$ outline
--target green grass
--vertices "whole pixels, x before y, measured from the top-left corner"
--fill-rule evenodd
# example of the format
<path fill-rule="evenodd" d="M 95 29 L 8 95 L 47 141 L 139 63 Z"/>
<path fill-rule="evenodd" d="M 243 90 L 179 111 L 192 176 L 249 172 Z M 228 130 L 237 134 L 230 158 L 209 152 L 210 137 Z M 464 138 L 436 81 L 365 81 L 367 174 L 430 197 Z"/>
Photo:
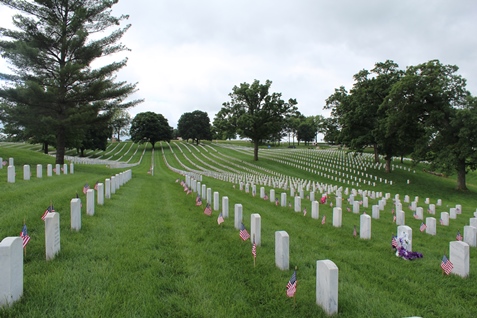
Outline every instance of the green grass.
<path fill-rule="evenodd" d="M 91 185 L 124 170 L 108 168 L 104 165 L 75 165 L 75 174 L 38 178 L 33 167 L 37 164 L 54 163 L 54 159 L 29 148 L 0 145 L 0 157 L 14 157 L 17 168 L 17 183 L 7 183 L 6 169 L 0 169 L 0 200 L 3 208 L 0 214 L 0 238 L 18 235 L 25 218 L 32 239 L 28 245 L 24 265 L 24 295 L 13 307 L 0 310 L 0 317 L 240 317 L 327 317 L 315 301 L 316 260 L 330 259 L 339 267 L 339 294 L 338 317 L 402 317 L 415 315 L 425 317 L 474 317 L 477 303 L 477 289 L 475 282 L 477 257 L 471 247 L 469 278 L 463 279 L 455 275 L 442 276 L 439 266 L 443 252 L 448 253 L 449 243 L 468 221 L 477 205 L 474 173 L 469 176 L 470 192 L 464 193 L 453 190 L 455 180 L 436 177 L 416 169 L 416 173 L 400 170 L 393 172 L 394 186 L 381 184 L 374 190 L 396 194 L 443 200 L 445 205 L 463 204 L 463 213 L 447 227 L 438 226 L 436 237 L 417 231 L 421 221 L 413 219 L 406 206 L 406 223 L 413 228 L 413 249 L 424 254 L 423 260 L 407 261 L 396 258 L 390 248 L 390 240 L 397 227 L 392 222 L 392 204 L 389 200 L 379 220 L 372 219 L 372 240 L 361 240 L 352 236 L 353 225 L 359 226 L 359 214 L 344 212 L 342 228 L 332 228 L 332 207 L 320 204 L 320 220 L 311 219 L 311 202 L 302 200 L 309 212 L 306 217 L 241 191 L 231 183 L 203 176 L 202 184 L 229 197 L 230 218 L 219 227 L 216 221 L 217 211 L 210 218 L 203 214 L 203 207 L 194 206 L 195 194 L 186 195 L 175 179 L 183 177 L 166 169 L 159 144 L 152 158 L 150 146 L 140 164 L 133 168 L 133 178 L 95 210 L 95 216 L 87 216 L 83 206 L 81 232 L 71 232 L 69 213 L 70 200 L 78 193 L 83 200 L 82 187 L 87 182 Z M 174 143 L 172 148 L 180 161 L 192 167 L 186 157 L 198 165 L 230 162 L 232 168 L 246 172 L 253 165 L 280 173 L 302 179 L 331 183 L 330 180 L 264 156 L 256 163 L 252 161 L 251 152 L 219 147 L 215 157 L 200 148 L 201 153 L 189 146 L 195 157 L 181 143 L 182 153 Z M 233 208 L 235 203 L 242 203 L 244 224 L 250 231 L 250 213 L 260 213 L 262 245 L 258 247 L 257 265 L 253 266 L 250 241 L 242 242 L 233 225 Z M 51 199 L 60 215 L 61 251 L 54 260 L 45 261 L 44 226 L 40 218 Z M 278 230 L 286 230 L 290 237 L 290 271 L 279 271 L 274 264 L 274 233 Z M 298 287 L 295 301 L 286 297 L 285 288 L 294 266 L 298 266 Z M 163 144 L 165 157 L 172 166 L 182 169 L 168 147 Z M 20 166 L 30 163 L 34 177 L 24 182 Z M 155 164 L 154 176 L 147 174 L 153 159 Z M 144 148 L 140 148 L 131 162 L 137 162 Z M 372 171 L 382 178 L 390 177 L 381 171 Z M 109 155 L 126 153 L 118 148 Z M 321 226 L 322 215 L 327 217 L 327 223 Z M 276 188 L 277 196 L 283 191 Z"/>

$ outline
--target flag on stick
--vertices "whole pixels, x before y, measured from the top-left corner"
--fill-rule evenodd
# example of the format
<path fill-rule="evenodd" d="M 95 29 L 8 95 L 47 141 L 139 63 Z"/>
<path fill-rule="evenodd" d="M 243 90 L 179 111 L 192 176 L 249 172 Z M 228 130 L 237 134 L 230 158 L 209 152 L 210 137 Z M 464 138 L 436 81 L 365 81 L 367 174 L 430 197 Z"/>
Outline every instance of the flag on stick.
<path fill-rule="evenodd" d="M 458 231 L 456 236 L 456 240 L 458 241 L 462 241 L 462 239 L 463 239 L 461 234 L 460 231 Z"/>
<path fill-rule="evenodd" d="M 357 232 L 356 227 L 355 225 L 353 231 L 353 236 L 356 237 L 357 236 Z"/>
<path fill-rule="evenodd" d="M 306 208 L 304 208 L 303 213 L 304 216 L 306 216 L 307 212 Z"/>
<path fill-rule="evenodd" d="M 256 257 L 256 244 L 254 239 L 252 246 L 252 254 L 255 259 Z"/>
<path fill-rule="evenodd" d="M 326 220 L 326 216 L 324 215 L 322 219 L 321 224 L 325 224 Z"/>
<path fill-rule="evenodd" d="M 392 246 L 393 248 L 397 248 L 398 246 L 398 244 L 397 237 L 393 235 L 392 240 Z"/>
<path fill-rule="evenodd" d="M 89 189 L 89 187 L 88 183 L 86 183 L 83 188 L 83 193 L 86 194 Z"/>
<path fill-rule="evenodd" d="M 422 232 L 426 230 L 427 226 L 426 224 L 422 222 L 420 227 L 420 231 Z"/>
<path fill-rule="evenodd" d="M 94 186 L 94 190 L 97 191 L 98 189 L 98 187 L 99 181 L 97 181 Z"/>
<path fill-rule="evenodd" d="M 440 266 L 446 275 L 449 275 L 453 268 L 453 264 L 447 258 L 445 254 L 442 259 L 442 261 Z"/>
<path fill-rule="evenodd" d="M 41 218 L 44 222 L 45 220 L 45 219 L 48 213 L 55 212 L 55 209 L 54 211 L 53 205 L 50 205 L 45 211 Z"/>
<path fill-rule="evenodd" d="M 224 219 L 222 213 L 220 213 L 217 219 L 217 222 L 219 225 L 224 222 Z"/>
<path fill-rule="evenodd" d="M 27 228 L 26 224 L 24 224 L 22 230 L 20 234 L 21 239 L 22 238 L 23 243 L 23 247 L 24 249 L 30 240 L 30 236 L 28 234 Z"/>
<path fill-rule="evenodd" d="M 202 205 L 202 201 L 200 195 L 197 195 L 196 200 L 196 206 L 200 206 Z"/>
<path fill-rule="evenodd" d="M 275 205 L 278 206 L 279 205 L 279 201 L 277 197 L 275 200 Z"/>
<path fill-rule="evenodd" d="M 211 216 L 212 212 L 212 210 L 209 203 L 207 203 L 206 208 L 204 210 L 204 214 L 209 215 L 207 216 Z"/>
<path fill-rule="evenodd" d="M 295 270 L 287 284 L 286 288 L 288 297 L 294 297 L 294 296 L 296 292 L 297 279 L 296 278 L 296 270 Z"/>
<path fill-rule="evenodd" d="M 240 232 L 239 234 L 243 241 L 245 241 L 249 239 L 250 238 L 250 234 L 247 231 L 243 223 L 241 223 L 241 227 Z"/>

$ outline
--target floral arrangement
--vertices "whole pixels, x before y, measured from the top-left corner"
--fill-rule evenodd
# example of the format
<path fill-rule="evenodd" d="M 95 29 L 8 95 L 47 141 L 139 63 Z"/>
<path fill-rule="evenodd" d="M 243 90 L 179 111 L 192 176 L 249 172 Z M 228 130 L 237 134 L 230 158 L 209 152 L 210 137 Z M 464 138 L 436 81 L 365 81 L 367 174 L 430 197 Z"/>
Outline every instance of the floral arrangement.
<path fill-rule="evenodd" d="M 408 251 L 408 248 L 410 241 L 409 241 L 407 232 L 403 232 L 398 235 L 397 237 L 393 237 L 392 242 L 392 247 L 396 252 L 396 256 L 402 258 L 406 260 L 413 260 L 418 258 L 422 258 L 423 256 L 421 253 L 417 252 Z"/>

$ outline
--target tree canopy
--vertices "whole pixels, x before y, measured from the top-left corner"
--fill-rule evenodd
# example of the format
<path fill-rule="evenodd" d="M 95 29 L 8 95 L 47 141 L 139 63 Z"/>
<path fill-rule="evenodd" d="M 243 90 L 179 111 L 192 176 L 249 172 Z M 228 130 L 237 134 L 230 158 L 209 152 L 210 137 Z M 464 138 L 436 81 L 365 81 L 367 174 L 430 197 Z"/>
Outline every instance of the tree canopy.
<path fill-rule="evenodd" d="M 263 85 L 256 79 L 252 84 L 244 83 L 233 87 L 232 91 L 229 95 L 231 99 L 229 102 L 224 102 L 221 110 L 222 120 L 226 121 L 231 124 L 225 125 L 230 128 L 235 127 L 235 133 L 237 133 L 243 138 L 250 138 L 254 145 L 254 160 L 258 161 L 258 147 L 260 142 L 274 137 L 281 131 L 287 116 L 290 116 L 297 111 L 295 99 L 289 99 L 287 103 L 281 99 L 281 93 L 269 93 L 272 82 L 268 79 Z"/>
<path fill-rule="evenodd" d="M 178 122 L 178 132 L 180 137 L 184 140 L 192 139 L 194 141 L 198 144 L 201 139 L 206 140 L 212 140 L 211 126 L 209 117 L 207 113 L 199 110 L 194 111 L 189 113 L 184 113 L 180 118 Z"/>
<path fill-rule="evenodd" d="M 76 131 L 100 119 L 109 120 L 112 112 L 118 109 L 126 109 L 139 103 L 143 100 L 126 101 L 126 98 L 136 91 L 136 84 L 130 84 L 124 81 L 116 81 L 116 73 L 126 65 L 127 59 L 93 68 L 92 63 L 102 57 L 111 56 L 116 53 L 129 50 L 122 44 L 118 42 L 131 25 L 118 28 L 107 34 L 108 29 L 119 25 L 129 17 L 125 15 L 117 17 L 112 16 L 111 7 L 119 1 L 59 0 L 29 2 L 18 0 L 0 0 L 1 4 L 11 7 L 19 12 L 13 18 L 15 30 L 0 28 L 0 53 L 10 64 L 11 74 L 0 74 L 0 78 L 7 82 L 0 90 L 0 104 L 9 106 L 4 110 L 8 113 L 5 117 L 32 134 L 41 136 L 44 129 L 48 130 L 47 136 L 55 135 L 56 163 L 64 163 L 65 146 L 75 146 L 68 141 L 76 140 Z M 25 112 L 30 116 L 23 116 Z"/>
<path fill-rule="evenodd" d="M 130 132 L 131 139 L 132 141 L 141 143 L 146 142 L 150 142 L 154 149 L 156 141 L 164 141 L 169 142 L 172 138 L 173 129 L 169 125 L 167 120 L 162 114 L 158 114 L 153 112 L 143 112 L 136 115 L 132 121 Z"/>

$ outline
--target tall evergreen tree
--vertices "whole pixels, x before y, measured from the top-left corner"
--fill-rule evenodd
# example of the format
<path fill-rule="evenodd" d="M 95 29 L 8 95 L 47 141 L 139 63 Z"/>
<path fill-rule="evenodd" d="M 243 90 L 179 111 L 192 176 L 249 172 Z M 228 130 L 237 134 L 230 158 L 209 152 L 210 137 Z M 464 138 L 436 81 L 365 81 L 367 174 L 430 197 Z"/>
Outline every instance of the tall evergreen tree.
<path fill-rule="evenodd" d="M 13 74 L 0 74 L 0 77 L 8 83 L 0 88 L 0 98 L 17 106 L 9 109 L 13 117 L 19 120 L 18 125 L 37 131 L 37 127 L 47 126 L 55 134 L 56 163 L 64 163 L 65 148 L 79 127 L 83 127 L 100 118 L 110 118 L 101 114 L 112 112 L 118 109 L 126 109 L 143 101 L 141 100 L 125 101 L 127 97 L 136 91 L 136 84 L 116 80 L 115 74 L 126 65 L 127 59 L 93 68 L 92 63 L 99 58 L 128 50 L 122 43 L 118 43 L 130 25 L 118 28 L 109 33 L 110 28 L 119 25 L 129 17 L 125 15 L 114 17 L 111 13 L 111 8 L 119 0 L 54 0 L 44 1 L 0 0 L 0 3 L 20 12 L 12 18 L 16 30 L 0 29 L 0 53 L 10 64 Z M 14 114 L 21 109 L 26 109 L 41 125 L 32 125 L 28 120 Z"/>

